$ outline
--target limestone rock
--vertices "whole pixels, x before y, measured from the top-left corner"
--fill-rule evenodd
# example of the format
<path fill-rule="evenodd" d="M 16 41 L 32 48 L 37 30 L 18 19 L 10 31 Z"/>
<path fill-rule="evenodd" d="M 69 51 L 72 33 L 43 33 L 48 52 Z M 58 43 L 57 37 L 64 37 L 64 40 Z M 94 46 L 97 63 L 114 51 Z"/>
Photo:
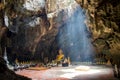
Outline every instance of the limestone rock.
<path fill-rule="evenodd" d="M 32 80 L 29 78 L 27 78 L 23 76 L 17 75 L 12 71 L 7 68 L 6 63 L 2 57 L 0 57 L 0 73 L 1 71 L 0 75 L 0 77 L 1 75 L 0 80 L 11 80 L 9 79 L 14 80 Z"/>

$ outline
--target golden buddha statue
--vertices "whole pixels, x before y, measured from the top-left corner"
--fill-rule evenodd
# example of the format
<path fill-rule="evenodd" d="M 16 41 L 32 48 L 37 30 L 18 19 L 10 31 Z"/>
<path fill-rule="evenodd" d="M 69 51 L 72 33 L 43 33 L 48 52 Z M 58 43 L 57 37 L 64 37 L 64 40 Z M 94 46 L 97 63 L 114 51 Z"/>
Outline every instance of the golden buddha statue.
<path fill-rule="evenodd" d="M 63 60 L 64 56 L 63 52 L 60 48 L 59 53 L 57 56 L 56 60 L 59 61 Z"/>

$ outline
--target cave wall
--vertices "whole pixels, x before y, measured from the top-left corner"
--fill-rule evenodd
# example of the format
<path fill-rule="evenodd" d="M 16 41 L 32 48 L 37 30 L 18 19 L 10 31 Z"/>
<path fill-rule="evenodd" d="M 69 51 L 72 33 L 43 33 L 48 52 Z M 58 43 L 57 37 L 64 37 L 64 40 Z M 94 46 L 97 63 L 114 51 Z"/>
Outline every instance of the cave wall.
<path fill-rule="evenodd" d="M 107 1 L 101 0 L 75 0 L 82 5 L 85 10 L 86 8 L 86 14 L 88 19 L 87 24 L 89 28 L 92 33 L 92 38 L 93 42 L 92 42 L 96 50 L 96 53 L 100 54 L 104 54 L 107 55 L 107 59 L 111 58 L 114 59 L 113 63 L 119 64 L 120 62 L 119 60 L 120 56 L 120 51 L 119 53 L 120 47 L 120 18 L 119 16 L 120 12 L 119 14 L 120 8 L 120 1 L 118 0 L 105 0 Z"/>
<path fill-rule="evenodd" d="M 11 80 L 9 79 L 14 80 L 31 80 L 31 79 L 20 75 L 14 74 L 16 73 L 12 71 L 7 68 L 6 62 L 1 56 L 0 59 L 0 77 L 1 75 L 0 80 Z"/>
<path fill-rule="evenodd" d="M 17 0 L 9 1 L 9 0 L 4 3 L 4 1 L 1 1 L 1 9 L 0 9 L 2 13 L 0 13 L 1 19 L 0 17 L 1 22 L 0 25 L 0 41 L 1 45 L 0 50 L 1 56 L 3 56 L 5 48 L 6 47 L 8 55 L 8 57 L 9 61 L 15 63 L 13 62 L 17 59 L 21 62 L 23 61 L 38 60 L 43 62 L 45 56 L 51 55 L 51 53 L 57 53 L 52 50 L 56 48 L 51 48 L 51 46 L 54 47 L 53 45 L 55 40 L 55 37 L 57 33 L 57 28 L 53 27 L 48 20 L 46 11 L 47 11 L 45 7 L 42 7 L 35 11 L 28 10 L 23 7 L 24 1 L 15 1 Z M 5 19 L 6 16 L 8 19 L 8 24 L 6 24 Z M 50 29 L 48 28 L 51 27 Z M 44 54 L 43 56 L 41 55 Z M 52 55 L 55 57 L 53 54 Z M 51 18 L 50 20 L 52 20 Z"/>
<path fill-rule="evenodd" d="M 120 5 L 120 1 L 118 0 L 113 0 L 115 1 L 109 0 L 106 1 L 102 0 L 76 0 L 76 2 L 80 4 L 81 8 L 82 6 L 85 12 L 86 17 L 87 15 L 87 19 L 86 23 L 88 28 L 89 28 L 89 32 L 91 36 L 92 43 L 94 47 L 96 52 L 94 53 L 97 55 L 101 54 L 102 56 L 106 55 L 106 57 L 107 59 L 112 58 L 118 63 L 119 62 L 120 54 L 119 52 L 120 48 L 120 38 L 119 40 L 120 36 L 119 37 L 120 33 L 120 20 L 119 15 Z M 56 8 L 56 5 L 55 4 L 51 6 L 54 6 L 54 10 L 55 12 Z M 66 21 L 59 21 L 63 24 L 62 28 L 64 26 L 64 22 Z M 65 17 L 64 15 L 63 20 Z M 52 7 L 51 12 L 52 10 L 53 12 L 52 8 L 53 9 Z M 64 6 L 63 3 L 62 5 Z M 54 0 L 53 1 L 54 3 Z"/>
<path fill-rule="evenodd" d="M 51 56 L 53 57 L 48 59 L 51 60 L 56 58 L 57 52 L 59 48 L 57 40 L 57 35 L 59 31 L 60 26 L 64 25 L 67 19 L 63 14 L 62 11 L 55 13 L 59 8 L 61 9 L 65 7 L 63 7 L 57 6 L 57 5 L 53 3 L 57 3 L 56 0 L 46 0 L 46 4 L 45 7 L 40 8 L 39 10 L 35 11 L 26 10 L 22 5 L 24 4 L 24 1 L 20 0 L 21 1 L 12 0 L 14 1 L 7 0 L 4 5 L 3 0 L 1 0 L 0 7 L 0 12 L 1 10 L 0 17 L 0 47 L 0 56 L 1 54 L 3 57 L 4 52 L 4 48 L 7 47 L 7 51 L 9 56 L 9 60 L 14 62 L 17 57 L 20 61 L 37 59 L 43 62 L 45 57 Z M 119 14 L 120 6 L 120 1 L 118 0 L 113 0 L 115 1 L 109 0 L 105 1 L 101 0 L 76 0 L 83 8 L 85 11 L 85 15 L 87 16 L 87 20 L 86 23 L 90 31 L 89 32 L 93 35 L 91 36 L 92 42 L 96 50 L 96 53 L 101 53 L 109 55 L 110 54 L 116 54 L 119 59 L 120 41 L 120 27 L 119 29 L 120 23 L 120 18 Z M 40 23 L 32 26 L 28 24 L 35 19 L 37 18 Z M 8 22 L 10 24 L 7 26 L 4 21 L 4 17 L 6 14 L 9 20 Z M 61 2 L 61 5 L 66 6 L 62 4 Z M 63 15 L 62 16 L 62 17 L 59 16 Z"/>
<path fill-rule="evenodd" d="M 6 41 L 6 34 L 8 30 L 5 26 L 4 21 L 4 3 L 3 5 L 2 0 L 0 2 L 0 13 L 1 11 L 0 16 L 0 56 L 3 56 L 4 50 L 4 48 L 6 44 L 5 45 Z"/>

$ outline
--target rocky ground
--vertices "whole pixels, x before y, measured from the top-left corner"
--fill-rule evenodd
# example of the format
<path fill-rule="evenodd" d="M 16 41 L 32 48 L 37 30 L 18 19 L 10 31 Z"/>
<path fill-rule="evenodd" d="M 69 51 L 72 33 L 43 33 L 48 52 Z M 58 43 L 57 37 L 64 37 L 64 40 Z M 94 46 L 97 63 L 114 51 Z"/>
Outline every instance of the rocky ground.
<path fill-rule="evenodd" d="M 23 76 L 17 75 L 15 72 L 8 69 L 6 63 L 3 58 L 0 57 L 0 80 L 31 80 L 31 79 Z"/>

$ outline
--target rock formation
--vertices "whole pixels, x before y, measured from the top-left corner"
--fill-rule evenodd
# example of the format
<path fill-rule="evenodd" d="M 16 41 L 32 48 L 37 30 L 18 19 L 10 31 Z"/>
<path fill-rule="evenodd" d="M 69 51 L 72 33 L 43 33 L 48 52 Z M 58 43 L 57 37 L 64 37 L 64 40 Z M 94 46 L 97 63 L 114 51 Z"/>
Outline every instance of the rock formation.
<path fill-rule="evenodd" d="M 120 47 L 120 38 L 119 40 L 120 36 L 119 37 L 120 33 L 120 27 L 119 29 L 120 23 L 119 24 L 120 19 L 119 15 L 120 5 L 120 1 L 116 0 L 113 1 L 109 0 L 106 1 L 102 0 L 85 0 L 83 1 L 87 1 L 87 6 L 84 4 L 83 6 L 87 11 L 86 10 L 88 18 L 89 19 L 88 24 L 87 22 L 89 28 L 92 33 L 93 45 L 95 46 L 97 54 L 98 53 L 106 54 L 108 59 L 111 58 L 113 58 L 115 63 L 120 64 L 118 58 L 119 60 L 120 51 L 119 53 Z"/>
<path fill-rule="evenodd" d="M 37 2 L 33 0 L 35 3 L 33 4 L 32 0 L 26 0 L 27 2 L 21 0 L 19 1 L 14 0 L 12 1 L 9 0 L 5 2 L 2 0 L 0 2 L 0 12 L 1 10 L 0 17 L 0 55 L 3 55 L 4 51 L 4 48 L 7 47 L 8 58 L 11 63 L 15 61 L 16 57 L 20 62 L 25 61 L 36 60 L 36 59 L 42 62 L 44 62 L 44 58 L 48 57 L 49 60 L 55 59 L 57 52 L 59 48 L 57 40 L 57 36 L 62 25 L 64 25 L 67 20 L 67 19 L 62 9 L 65 9 L 66 7 L 70 2 L 66 2 L 59 0 L 58 1 L 54 0 L 46 0 L 42 2 Z M 120 27 L 119 29 L 120 21 L 119 11 L 120 9 L 120 1 L 118 0 L 113 0 L 115 1 L 109 0 L 105 0 L 107 1 L 101 0 L 76 0 L 76 1 L 84 10 L 85 15 L 87 16 L 87 20 L 86 23 L 88 27 L 90 34 L 91 39 L 93 44 L 96 51 L 96 53 L 105 54 L 110 57 L 113 55 L 117 55 L 112 58 L 116 59 L 118 56 L 117 61 L 119 57 L 120 43 L 120 35 L 119 37 L 120 31 Z M 43 7 L 38 6 L 40 3 Z M 29 4 L 29 7 L 25 5 Z M 34 6 L 30 6 L 31 4 Z M 38 8 L 34 7 L 37 6 Z M 52 56 L 50 57 L 47 56 Z"/>
<path fill-rule="evenodd" d="M 0 80 L 11 80 L 9 79 L 14 80 L 32 80 L 29 78 L 27 78 L 23 76 L 17 75 L 12 71 L 7 68 L 6 63 L 2 57 L 0 57 L 0 77 L 1 75 Z"/>

